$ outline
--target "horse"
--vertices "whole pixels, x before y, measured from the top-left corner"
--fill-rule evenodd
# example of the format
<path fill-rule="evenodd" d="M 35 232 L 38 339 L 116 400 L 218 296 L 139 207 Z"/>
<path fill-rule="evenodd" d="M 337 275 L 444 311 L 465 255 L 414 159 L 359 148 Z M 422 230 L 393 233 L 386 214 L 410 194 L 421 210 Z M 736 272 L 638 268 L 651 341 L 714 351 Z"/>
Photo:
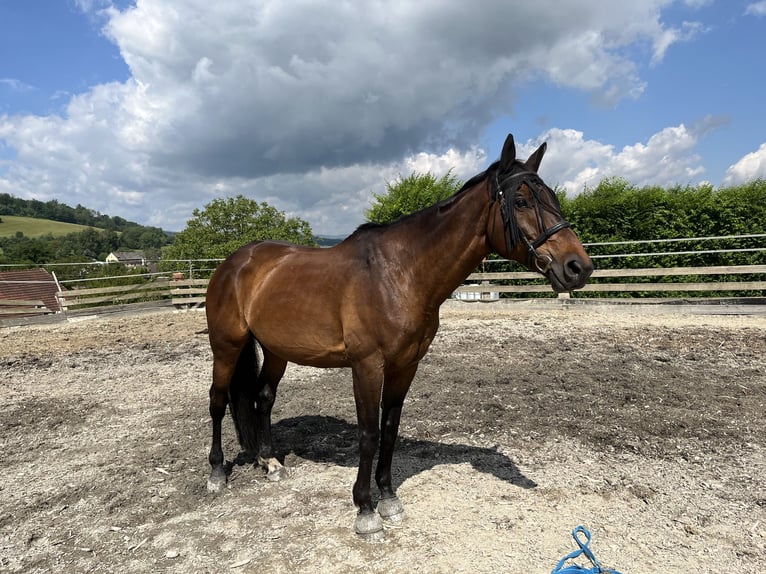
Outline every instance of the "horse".
<path fill-rule="evenodd" d="M 212 421 L 211 472 L 207 486 L 211 492 L 219 492 L 228 481 L 222 444 L 222 422 L 228 405 L 245 461 L 260 464 L 269 480 L 279 480 L 285 473 L 272 448 L 271 414 L 278 386 L 288 362 L 316 367 L 350 367 L 358 425 L 359 466 L 352 492 L 357 512 L 353 530 L 366 539 L 383 537 L 383 521 L 400 521 L 405 509 L 393 489 L 391 467 L 403 404 L 418 367 L 438 331 L 440 306 L 491 251 L 545 275 L 555 292 L 566 292 L 583 287 L 593 270 L 592 262 L 561 212 L 557 197 L 537 173 L 546 148 L 545 142 L 525 161 L 517 160 L 513 136 L 509 133 L 499 159 L 448 198 L 389 224 L 365 224 L 332 248 L 314 248 L 276 241 L 261 241 L 247 244 L 228 257 L 214 272 L 207 290 L 206 311 L 213 366 L 209 408 Z M 371 492 L 372 465 L 376 451 L 378 458 L 375 474 L 380 500 L 375 508 Z"/>

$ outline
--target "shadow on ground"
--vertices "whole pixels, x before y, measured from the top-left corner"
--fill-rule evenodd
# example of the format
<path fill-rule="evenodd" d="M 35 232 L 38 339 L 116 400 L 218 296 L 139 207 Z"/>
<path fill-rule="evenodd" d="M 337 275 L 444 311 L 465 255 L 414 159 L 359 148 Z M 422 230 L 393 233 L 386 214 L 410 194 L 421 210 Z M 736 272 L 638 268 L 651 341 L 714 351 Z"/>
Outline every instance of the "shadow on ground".
<path fill-rule="evenodd" d="M 322 463 L 329 463 L 349 467 L 358 467 L 357 425 L 335 417 L 321 416 L 301 416 L 278 421 L 272 428 L 277 448 L 277 455 L 289 467 L 299 465 L 301 459 Z M 442 464 L 454 464 L 469 463 L 478 471 L 490 474 L 517 487 L 528 489 L 538 486 L 535 482 L 523 475 L 515 463 L 506 455 L 492 448 L 399 437 L 394 455 L 393 472 L 396 487 L 411 477 Z M 239 456 L 227 466 L 248 464 L 243 457 Z"/>

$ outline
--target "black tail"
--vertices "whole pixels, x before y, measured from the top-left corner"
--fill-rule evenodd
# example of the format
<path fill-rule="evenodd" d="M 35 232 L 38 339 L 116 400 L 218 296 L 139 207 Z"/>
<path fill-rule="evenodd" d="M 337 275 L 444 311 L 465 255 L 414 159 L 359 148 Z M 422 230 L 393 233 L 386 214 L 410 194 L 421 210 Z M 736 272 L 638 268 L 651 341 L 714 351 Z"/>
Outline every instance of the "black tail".
<path fill-rule="evenodd" d="M 255 460 L 258 454 L 255 405 L 255 388 L 260 369 L 260 362 L 257 347 L 258 343 L 251 334 L 250 339 L 241 352 L 229 388 L 230 410 L 235 426 L 239 442 L 247 459 Z"/>

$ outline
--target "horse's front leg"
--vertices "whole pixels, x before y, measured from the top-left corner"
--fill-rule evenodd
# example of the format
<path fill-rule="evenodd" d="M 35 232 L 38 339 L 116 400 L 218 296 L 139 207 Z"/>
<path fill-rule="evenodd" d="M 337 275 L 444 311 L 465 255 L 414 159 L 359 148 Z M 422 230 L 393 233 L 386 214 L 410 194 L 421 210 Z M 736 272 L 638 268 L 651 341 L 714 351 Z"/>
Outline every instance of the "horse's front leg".
<path fill-rule="evenodd" d="M 404 508 L 393 488 L 391 471 L 393 454 L 397 438 L 403 403 L 418 366 L 417 363 L 394 374 L 390 374 L 385 377 L 382 395 L 382 408 L 380 452 L 375 476 L 381 495 L 377 510 L 383 519 L 394 522 L 399 522 L 403 518 Z"/>
<path fill-rule="evenodd" d="M 376 357 L 352 366 L 354 394 L 356 405 L 358 424 L 359 455 L 360 459 L 357 477 L 353 489 L 353 500 L 359 511 L 355 523 L 355 533 L 367 538 L 377 539 L 383 536 L 383 522 L 373 507 L 370 487 L 373 459 L 379 443 L 379 410 L 381 391 L 383 380 L 383 360 Z"/>

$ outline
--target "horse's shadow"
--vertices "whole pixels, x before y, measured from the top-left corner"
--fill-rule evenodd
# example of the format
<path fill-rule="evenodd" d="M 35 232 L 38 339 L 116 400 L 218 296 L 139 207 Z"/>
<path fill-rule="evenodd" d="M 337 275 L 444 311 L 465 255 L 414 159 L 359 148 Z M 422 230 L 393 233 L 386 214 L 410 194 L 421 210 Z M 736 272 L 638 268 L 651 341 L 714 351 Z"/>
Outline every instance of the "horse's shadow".
<path fill-rule="evenodd" d="M 461 444 L 449 444 L 436 441 L 399 437 L 394 455 L 393 478 L 397 487 L 407 479 L 441 464 L 469 462 L 476 470 L 491 474 L 518 487 L 529 489 L 538 486 L 535 482 L 523 475 L 517 466 L 509 457 L 495 449 Z M 321 463 L 329 463 L 355 468 L 359 463 L 356 425 L 335 417 L 321 416 L 301 416 L 281 420 L 273 425 L 274 440 L 281 448 L 277 453 L 278 459 L 288 459 L 288 467 L 292 456 Z"/>

